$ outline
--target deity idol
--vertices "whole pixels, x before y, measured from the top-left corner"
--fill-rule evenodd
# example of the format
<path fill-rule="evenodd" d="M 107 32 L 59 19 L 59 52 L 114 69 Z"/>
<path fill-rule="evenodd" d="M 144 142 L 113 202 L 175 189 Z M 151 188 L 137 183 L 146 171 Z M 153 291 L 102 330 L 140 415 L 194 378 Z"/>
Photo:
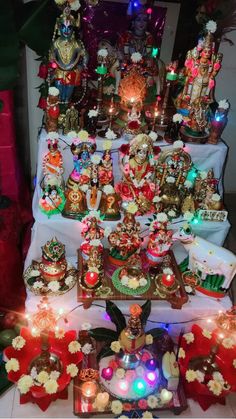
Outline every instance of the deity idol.
<path fill-rule="evenodd" d="M 91 181 L 92 173 L 92 163 L 90 159 L 96 148 L 96 145 L 90 142 L 78 142 L 74 140 L 71 145 L 71 150 L 73 157 L 74 168 L 68 179 L 67 183 L 66 194 L 66 204 L 63 213 L 64 216 L 76 218 L 80 218 L 85 215 L 87 211 L 86 198 L 85 192 L 87 191 Z"/>
<path fill-rule="evenodd" d="M 57 19 L 53 37 L 53 43 L 49 55 L 49 60 L 51 64 L 52 72 L 52 82 L 58 89 L 60 93 L 60 101 L 66 103 L 70 102 L 75 87 L 82 85 L 82 71 L 86 68 L 88 60 L 88 56 L 84 46 L 81 40 L 77 40 L 74 33 L 75 27 L 79 25 L 79 19 L 76 21 L 74 17 L 70 13 L 70 8 L 66 7 L 64 10 L 62 15 Z"/>
<path fill-rule="evenodd" d="M 113 163 L 111 155 L 111 151 L 109 149 L 105 149 L 103 154 L 101 162 L 99 168 L 99 182 L 101 186 L 109 185 L 113 184 L 114 179 L 113 174 Z"/>
<path fill-rule="evenodd" d="M 135 202 L 138 207 L 137 214 L 144 214 L 153 210 L 153 206 L 152 201 L 155 195 L 155 165 L 154 154 L 159 153 L 159 147 L 157 151 L 153 146 L 151 138 L 145 134 L 139 134 L 131 141 L 130 146 L 121 146 L 120 151 L 120 161 L 123 173 L 123 180 L 115 186 L 117 193 L 119 193 L 123 201 L 124 206 L 131 201 Z"/>
<path fill-rule="evenodd" d="M 177 101 L 177 105 L 181 108 L 190 106 L 200 98 L 206 101 L 213 102 L 213 89 L 215 85 L 215 78 L 221 68 L 222 54 L 220 53 L 215 54 L 214 49 L 214 43 L 213 34 L 216 29 L 216 23 L 210 20 L 206 26 L 208 32 L 205 38 L 199 42 L 197 47 L 188 52 L 185 63 L 186 71 L 186 77 L 184 89 Z"/>
<path fill-rule="evenodd" d="M 47 141 L 48 143 L 48 153 L 44 156 L 43 161 L 43 172 L 44 176 L 42 184 L 42 187 L 52 186 L 56 186 L 64 188 L 64 181 L 62 175 L 64 171 L 63 164 L 63 160 L 62 155 L 58 148 L 58 135 L 56 132 L 52 133 L 52 132 L 47 136 L 49 137 Z"/>
<path fill-rule="evenodd" d="M 157 59 L 153 53 L 156 47 L 154 37 L 147 31 L 148 21 L 148 15 L 146 7 L 139 6 L 132 14 L 132 21 L 130 29 L 122 34 L 121 35 L 118 43 L 118 47 L 121 60 L 125 63 L 131 64 L 130 63 L 132 53 L 137 53 L 141 54 L 143 63 L 146 73 L 146 82 L 148 87 L 155 86 L 155 95 L 161 94 L 164 86 L 165 74 L 165 64 L 159 59 Z"/>
<path fill-rule="evenodd" d="M 155 266 L 162 262 L 163 258 L 168 252 L 173 242 L 172 239 L 173 231 L 167 229 L 167 221 L 168 219 L 166 213 L 159 213 L 151 224 L 150 227 L 150 231 L 146 255 L 150 265 Z"/>
<path fill-rule="evenodd" d="M 130 213 L 127 213 L 124 218 L 122 223 L 118 223 L 115 231 L 108 236 L 108 240 L 111 245 L 110 253 L 109 258 L 112 263 L 123 266 L 130 256 L 139 251 L 141 246 L 142 241 L 140 237 L 140 223 L 136 221 L 134 215 Z"/>
<path fill-rule="evenodd" d="M 100 254 L 101 254 L 103 250 L 103 246 L 100 240 L 104 238 L 104 229 L 99 225 L 100 219 L 97 218 L 96 213 L 94 216 L 92 211 L 91 211 L 90 215 L 86 216 L 82 221 L 85 226 L 81 233 L 82 237 L 86 240 L 81 244 L 80 248 L 82 253 L 82 256 L 84 260 L 88 260 L 90 252 L 91 249 L 95 246 Z"/>

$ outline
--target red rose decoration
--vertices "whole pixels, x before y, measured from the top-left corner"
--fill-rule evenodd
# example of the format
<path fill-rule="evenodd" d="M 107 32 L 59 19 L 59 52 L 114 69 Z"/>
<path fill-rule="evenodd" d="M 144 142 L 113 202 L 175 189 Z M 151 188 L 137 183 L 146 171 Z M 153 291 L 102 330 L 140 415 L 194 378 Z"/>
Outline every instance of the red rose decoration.
<path fill-rule="evenodd" d="M 161 148 L 158 146 L 153 146 L 153 150 L 154 154 L 155 155 L 159 154 L 161 152 Z"/>
<path fill-rule="evenodd" d="M 128 123 L 128 127 L 129 129 L 134 130 L 138 129 L 140 127 L 140 123 L 137 121 L 132 121 Z"/>
<path fill-rule="evenodd" d="M 125 154 L 129 154 L 130 146 L 129 144 L 122 144 L 122 145 L 119 150 L 121 152 L 119 153 Z"/>
<path fill-rule="evenodd" d="M 45 97 L 40 97 L 37 107 L 39 107 L 41 109 L 45 110 L 47 106 L 47 101 Z"/>
<path fill-rule="evenodd" d="M 43 78 L 41 79 L 46 79 L 48 74 L 48 66 L 46 64 L 42 63 L 41 63 L 39 68 L 38 77 Z"/>
<path fill-rule="evenodd" d="M 133 199 L 133 195 L 128 185 L 124 183 L 121 182 L 121 183 L 115 185 L 115 189 L 116 193 L 118 193 L 123 199 L 127 200 L 131 200 Z"/>

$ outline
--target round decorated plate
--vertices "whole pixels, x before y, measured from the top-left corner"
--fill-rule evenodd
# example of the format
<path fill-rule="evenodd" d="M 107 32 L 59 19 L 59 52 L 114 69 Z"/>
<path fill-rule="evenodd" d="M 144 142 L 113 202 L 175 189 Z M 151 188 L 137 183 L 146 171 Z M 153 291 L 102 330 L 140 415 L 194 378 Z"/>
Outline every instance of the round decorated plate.
<path fill-rule="evenodd" d="M 142 286 L 140 286 L 134 289 L 122 284 L 120 278 L 120 271 L 124 268 L 120 268 L 116 270 L 115 271 L 112 276 L 112 282 L 115 288 L 120 292 L 126 295 L 132 295 L 132 296 L 144 294 L 146 292 L 147 292 L 150 286 L 150 279 L 148 275 L 146 273 L 145 277 L 147 281 L 146 285 Z"/>

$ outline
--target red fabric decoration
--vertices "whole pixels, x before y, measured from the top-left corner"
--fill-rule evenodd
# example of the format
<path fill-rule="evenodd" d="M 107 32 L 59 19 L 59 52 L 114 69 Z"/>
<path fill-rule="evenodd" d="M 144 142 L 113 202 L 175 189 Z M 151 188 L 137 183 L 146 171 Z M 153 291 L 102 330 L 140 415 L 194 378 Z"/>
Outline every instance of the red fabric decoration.
<path fill-rule="evenodd" d="M 57 380 L 58 385 L 58 389 L 57 393 L 51 395 L 46 393 L 44 386 L 32 386 L 27 394 L 20 396 L 20 403 L 23 404 L 29 402 L 37 403 L 41 410 L 45 411 L 51 403 L 59 398 L 67 399 L 67 388 L 71 380 L 71 376 L 66 371 L 68 365 L 72 363 L 77 365 L 83 360 L 83 355 L 81 352 L 69 353 L 68 346 L 71 342 L 76 340 L 76 331 L 71 330 L 65 333 L 65 336 L 61 339 L 56 339 L 54 332 L 49 332 L 49 351 L 58 356 L 62 364 L 62 372 L 60 376 Z M 20 367 L 18 372 L 10 371 L 8 374 L 8 379 L 16 384 L 23 374 L 29 374 L 29 366 L 34 358 L 38 356 L 41 352 L 41 337 L 34 337 L 33 338 L 28 328 L 22 328 L 20 334 L 26 341 L 25 346 L 20 350 L 16 350 L 11 346 L 6 348 L 4 352 L 7 358 L 15 358 L 19 361 Z"/>

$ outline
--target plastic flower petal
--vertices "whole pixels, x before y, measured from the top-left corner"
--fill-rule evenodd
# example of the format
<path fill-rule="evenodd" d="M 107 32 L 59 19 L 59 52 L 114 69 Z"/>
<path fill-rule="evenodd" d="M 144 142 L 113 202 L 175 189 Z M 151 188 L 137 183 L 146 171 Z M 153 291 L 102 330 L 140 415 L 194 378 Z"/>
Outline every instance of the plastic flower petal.
<path fill-rule="evenodd" d="M 6 362 L 5 367 L 8 374 L 11 371 L 17 372 L 19 370 L 20 366 L 19 362 L 16 358 L 12 358 L 10 359 Z"/>

